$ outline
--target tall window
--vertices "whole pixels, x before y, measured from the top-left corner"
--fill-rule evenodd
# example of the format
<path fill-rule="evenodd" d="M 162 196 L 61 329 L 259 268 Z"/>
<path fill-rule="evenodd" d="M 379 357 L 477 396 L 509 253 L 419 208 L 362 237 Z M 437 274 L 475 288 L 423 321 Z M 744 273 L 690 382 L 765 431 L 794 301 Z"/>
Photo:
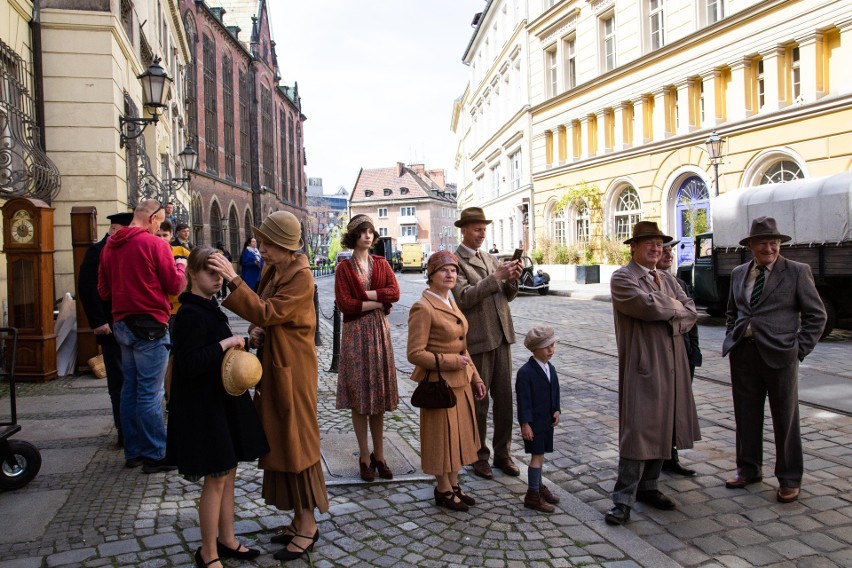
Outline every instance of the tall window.
<path fill-rule="evenodd" d="M 564 207 L 559 213 L 553 216 L 552 227 L 552 235 L 555 245 L 568 245 L 567 239 L 566 228 L 567 221 L 566 220 L 566 210 Z"/>
<path fill-rule="evenodd" d="M 699 78 L 696 81 L 699 93 L 699 124 L 696 124 L 696 127 L 700 127 L 702 125 L 706 123 L 705 114 L 705 95 L 704 84 L 703 80 Z"/>
<path fill-rule="evenodd" d="M 281 166 L 281 193 L 282 199 L 293 201 L 293 197 L 291 194 L 291 187 L 288 182 L 287 173 L 286 132 L 285 124 L 286 126 L 286 114 L 282 106 L 279 112 L 279 125 L 282 125 L 279 129 L 279 147 Z"/>
<path fill-rule="evenodd" d="M 499 163 L 490 168 L 490 177 L 491 181 L 492 197 L 498 197 L 500 194 L 500 174 Z"/>
<path fill-rule="evenodd" d="M 211 244 L 216 244 L 217 242 L 224 241 L 223 232 L 221 211 L 217 201 L 212 201 L 210 209 L 210 218 L 209 223 Z"/>
<path fill-rule="evenodd" d="M 261 86 L 261 117 L 262 127 L 261 131 L 262 165 L 263 172 L 262 174 L 263 184 L 269 188 L 274 188 L 274 160 L 273 123 L 272 104 L 270 90 L 265 86 Z"/>
<path fill-rule="evenodd" d="M 515 190 L 519 188 L 521 179 L 522 169 L 521 171 L 522 164 L 521 159 L 522 157 L 520 149 L 509 156 L 509 170 L 510 190 Z"/>
<path fill-rule="evenodd" d="M 577 86 L 576 75 L 576 58 L 575 39 L 573 36 L 563 41 L 564 73 L 565 89 L 568 90 Z"/>
<path fill-rule="evenodd" d="M 250 210 L 246 210 L 244 217 L 244 229 L 245 233 L 244 237 L 246 241 L 253 237 L 253 234 L 251 228 L 254 224 Z M 241 248 L 240 253 L 241 255 Z"/>
<path fill-rule="evenodd" d="M 641 202 L 635 188 L 628 187 L 623 190 L 618 199 L 614 218 L 615 224 L 615 234 L 616 240 L 622 241 L 630 238 L 632 232 L 632 228 L 641 218 Z"/>
<path fill-rule="evenodd" d="M 187 128 L 187 143 L 193 147 L 200 149 L 198 142 L 198 119 L 197 96 L 197 66 L 195 63 L 197 60 L 197 36 L 195 30 L 194 22 L 187 13 L 185 24 L 187 32 L 187 38 L 190 48 L 193 63 L 187 64 L 185 71 L 186 108 Z M 122 9 L 124 6 L 124 2 L 122 2 Z"/>
<path fill-rule="evenodd" d="M 557 49 L 555 45 L 545 51 L 546 84 L 548 97 L 552 97 L 558 95 L 558 64 Z"/>
<path fill-rule="evenodd" d="M 238 258 L 241 253 L 241 246 L 239 224 L 238 216 L 236 208 L 233 205 L 230 210 L 228 224 L 228 231 L 230 252 L 233 258 Z"/>
<path fill-rule="evenodd" d="M 707 25 L 712 24 L 720 20 L 724 17 L 723 0 L 706 0 L 706 15 Z"/>
<path fill-rule="evenodd" d="M 225 174 L 228 179 L 236 180 L 235 161 L 235 130 L 234 126 L 235 116 L 233 85 L 233 68 L 231 60 L 227 55 L 223 55 L 222 64 L 222 86 L 224 114 L 223 120 L 224 126 L 224 143 L 225 165 Z"/>
<path fill-rule="evenodd" d="M 295 140 L 295 130 L 292 117 L 288 117 L 287 135 L 289 147 L 289 184 L 292 188 L 296 183 L 295 169 L 296 161 L 296 156 L 294 138 Z M 280 127 L 284 128 L 283 123 Z"/>
<path fill-rule="evenodd" d="M 239 72 L 239 96 L 240 118 L 240 148 L 241 170 L 241 183 L 244 185 L 250 185 L 250 160 L 249 127 L 250 122 L 249 113 L 249 87 L 245 72 L 241 69 Z"/>
<path fill-rule="evenodd" d="M 218 134 L 217 121 L 216 56 L 214 41 L 205 35 L 203 41 L 204 93 L 205 137 L 205 144 L 206 156 L 205 160 L 207 171 L 218 173 Z"/>
<path fill-rule="evenodd" d="M 803 178 L 804 174 L 799 166 L 795 161 L 789 160 L 779 160 L 767 169 L 761 177 L 760 184 L 766 184 L 785 183 L 785 182 Z"/>
<path fill-rule="evenodd" d="M 408 236 L 415 237 L 417 236 L 417 225 L 404 225 L 400 227 L 400 233 L 403 238 Z"/>
<path fill-rule="evenodd" d="M 404 206 L 400 208 L 400 216 L 404 217 L 409 216 L 415 216 L 416 214 L 416 207 L 414 206 Z"/>
<path fill-rule="evenodd" d="M 790 48 L 790 80 L 792 100 L 791 102 L 795 102 L 801 95 L 801 81 L 800 58 L 800 53 L 798 45 Z"/>
<path fill-rule="evenodd" d="M 648 0 L 649 15 L 650 49 L 655 50 L 664 46 L 664 0 Z"/>
<path fill-rule="evenodd" d="M 614 14 L 603 17 L 600 21 L 601 31 L 601 41 L 602 69 L 605 73 L 615 68 L 616 56 L 615 23 Z"/>
<path fill-rule="evenodd" d="M 378 208 L 378 217 L 379 219 L 383 219 L 388 218 L 388 208 L 384 207 L 385 208 Z"/>
<path fill-rule="evenodd" d="M 590 212 L 588 206 L 584 203 L 581 208 L 577 212 L 575 222 L 575 238 L 577 243 L 587 243 L 590 239 Z"/>
<path fill-rule="evenodd" d="M 756 92 L 756 99 L 757 107 L 752 110 L 756 112 L 765 106 L 765 85 L 764 62 L 762 58 L 755 61 L 755 81 L 754 81 Z"/>

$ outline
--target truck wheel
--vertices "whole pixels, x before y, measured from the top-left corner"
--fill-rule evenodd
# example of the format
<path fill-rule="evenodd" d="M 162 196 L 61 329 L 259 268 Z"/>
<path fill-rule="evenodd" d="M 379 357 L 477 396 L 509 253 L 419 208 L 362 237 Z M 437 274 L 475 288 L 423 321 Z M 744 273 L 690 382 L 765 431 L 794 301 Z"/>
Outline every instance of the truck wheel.
<path fill-rule="evenodd" d="M 22 487 L 34 479 L 41 467 L 41 458 L 39 450 L 32 444 L 22 441 L 11 440 L 5 445 L 0 466 L 0 490 L 14 490 Z"/>
<path fill-rule="evenodd" d="M 827 295 L 820 293 L 820 298 L 823 302 L 827 317 L 825 327 L 820 339 L 826 338 L 831 332 L 833 330 L 836 323 L 836 308 L 833 300 Z"/>

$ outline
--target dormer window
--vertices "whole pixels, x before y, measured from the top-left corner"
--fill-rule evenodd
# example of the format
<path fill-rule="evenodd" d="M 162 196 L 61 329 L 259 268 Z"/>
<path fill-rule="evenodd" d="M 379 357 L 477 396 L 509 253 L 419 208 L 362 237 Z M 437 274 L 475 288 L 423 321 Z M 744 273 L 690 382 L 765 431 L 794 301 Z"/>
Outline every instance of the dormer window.
<path fill-rule="evenodd" d="M 366 197 L 371 197 L 373 195 L 373 191 L 371 190 L 365 190 L 365 192 L 364 192 Z"/>
<path fill-rule="evenodd" d="M 409 193 L 409 189 L 405 187 L 401 187 L 403 188 L 400 188 L 400 193 L 403 195 L 405 195 Z"/>
<path fill-rule="evenodd" d="M 388 188 L 384 188 L 383 193 L 384 196 L 389 196 L 392 194 L 392 190 Z"/>

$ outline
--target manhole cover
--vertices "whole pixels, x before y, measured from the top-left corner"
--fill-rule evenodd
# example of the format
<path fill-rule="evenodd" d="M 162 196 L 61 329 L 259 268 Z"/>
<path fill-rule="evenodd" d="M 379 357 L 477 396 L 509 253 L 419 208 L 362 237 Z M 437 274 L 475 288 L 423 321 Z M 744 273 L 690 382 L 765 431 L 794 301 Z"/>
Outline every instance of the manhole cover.
<path fill-rule="evenodd" d="M 321 436 L 321 453 L 329 480 L 348 483 L 362 483 L 358 466 L 359 456 L 354 432 L 338 433 L 323 432 Z M 395 480 L 406 475 L 405 479 L 412 479 L 411 476 L 424 477 L 414 464 L 420 461 L 419 455 L 395 432 L 385 432 L 384 439 L 384 447 L 385 459 L 389 468 L 393 471 Z M 425 476 L 431 479 L 433 476 Z"/>

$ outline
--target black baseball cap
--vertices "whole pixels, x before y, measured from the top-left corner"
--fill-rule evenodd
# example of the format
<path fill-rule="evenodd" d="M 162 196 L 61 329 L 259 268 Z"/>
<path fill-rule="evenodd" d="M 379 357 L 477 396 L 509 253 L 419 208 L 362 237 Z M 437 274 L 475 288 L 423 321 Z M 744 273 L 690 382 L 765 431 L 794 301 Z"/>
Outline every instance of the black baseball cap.
<path fill-rule="evenodd" d="M 121 212 L 106 216 L 110 220 L 110 224 L 118 224 L 124 226 L 129 226 L 133 218 L 134 213 L 130 212 Z"/>

